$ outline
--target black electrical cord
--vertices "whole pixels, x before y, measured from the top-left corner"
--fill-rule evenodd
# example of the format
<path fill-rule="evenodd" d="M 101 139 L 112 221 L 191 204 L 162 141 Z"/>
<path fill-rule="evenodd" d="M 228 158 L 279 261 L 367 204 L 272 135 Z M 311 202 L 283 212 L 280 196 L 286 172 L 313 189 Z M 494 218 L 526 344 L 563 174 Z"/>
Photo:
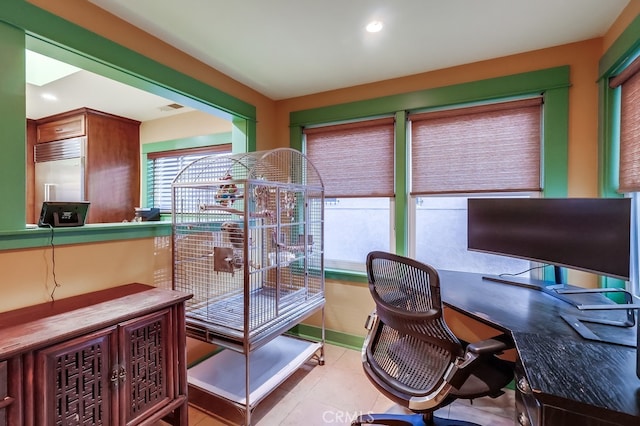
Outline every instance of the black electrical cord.
<path fill-rule="evenodd" d="M 498 275 L 499 277 L 512 276 L 518 276 L 531 271 L 533 270 L 545 268 L 551 266 L 550 264 L 545 264 L 543 265 L 535 266 L 527 269 L 520 272 L 514 273 L 502 273 Z"/>
<path fill-rule="evenodd" d="M 61 287 L 61 284 L 58 283 L 56 275 L 55 251 L 54 238 L 54 229 L 51 224 L 47 224 L 51 232 L 50 239 L 50 243 L 52 255 L 52 273 L 54 284 L 53 289 L 50 294 L 51 301 L 55 301 L 55 293 L 58 287 Z"/>

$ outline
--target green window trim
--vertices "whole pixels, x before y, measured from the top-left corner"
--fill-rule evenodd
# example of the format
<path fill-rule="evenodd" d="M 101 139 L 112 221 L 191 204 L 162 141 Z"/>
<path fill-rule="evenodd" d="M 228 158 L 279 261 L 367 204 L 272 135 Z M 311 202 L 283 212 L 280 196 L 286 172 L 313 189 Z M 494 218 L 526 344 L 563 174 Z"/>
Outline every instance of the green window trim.
<path fill-rule="evenodd" d="M 551 89 L 568 89 L 570 84 L 569 75 L 569 66 L 561 66 L 547 69 L 471 82 L 382 97 L 373 99 L 292 112 L 290 114 L 290 126 L 300 126 L 315 125 L 338 121 L 358 119 L 394 113 L 398 111 L 407 111 L 494 100 L 527 95 L 533 93 L 542 93 Z"/>
<path fill-rule="evenodd" d="M 25 49 L 30 49 L 155 94 L 232 121 L 232 142 L 234 152 L 254 151 L 256 147 L 256 107 L 196 79 L 164 65 L 44 10 L 24 0 L 3 0 L 0 4 L 0 50 L 3 60 L 0 64 L 0 140 L 4 153 L 0 158 L 0 180 L 11 183 L 0 186 L 0 192 L 3 202 L 0 208 L 0 250 L 47 246 L 49 242 L 46 230 L 25 229 L 26 212 L 26 156 L 24 143 L 26 136 L 25 121 Z M 96 224 L 74 229 L 56 229 L 56 242 L 65 243 L 118 240 L 168 235 L 170 228 L 167 224 Z"/>
<path fill-rule="evenodd" d="M 607 78 L 626 63 L 630 61 L 640 48 L 640 15 L 635 18 L 607 50 L 600 59 L 598 69 L 600 78 Z"/>
<path fill-rule="evenodd" d="M 232 132 L 219 133 L 157 142 L 146 143 L 141 146 L 140 174 L 141 194 L 148 194 L 148 154 L 152 153 L 186 149 L 206 147 L 231 143 L 232 139 Z M 146 207 L 150 205 L 150 200 L 146 196 L 142 201 L 142 207 Z"/>
<path fill-rule="evenodd" d="M 285 333 L 289 335 L 301 338 L 316 340 L 324 338 L 327 343 L 343 347 L 354 350 L 359 350 L 362 348 L 364 341 L 364 337 L 327 329 L 323 330 L 322 328 L 316 326 L 305 324 L 298 324 Z"/>
<path fill-rule="evenodd" d="M 620 90 L 610 88 L 608 83 L 611 76 L 615 75 L 633 60 L 640 52 L 640 16 L 637 16 L 606 51 L 599 61 L 599 70 L 598 91 L 599 95 L 598 114 L 598 169 L 599 195 L 603 197 L 619 197 L 623 196 L 618 192 L 619 182 L 619 149 L 620 125 L 619 121 L 620 113 Z M 599 284 L 601 288 L 625 288 L 625 281 L 608 277 L 600 277 Z M 621 303 L 623 298 L 616 298 L 611 294 L 610 298 Z"/>
<path fill-rule="evenodd" d="M 635 58 L 640 52 L 640 15 L 635 18 L 604 54 L 599 61 L 599 73 L 600 77 L 598 81 L 599 96 L 598 125 L 599 130 L 598 139 L 599 168 L 598 175 L 600 196 L 607 197 L 616 197 L 621 196 L 617 191 L 618 186 L 619 160 L 619 139 L 620 131 L 618 118 L 620 114 L 619 107 L 619 90 L 611 89 L 608 84 L 609 78 L 616 74 Z"/>
<path fill-rule="evenodd" d="M 408 153 L 406 123 L 407 111 L 492 101 L 535 94 L 544 96 L 542 143 L 543 193 L 544 197 L 566 197 L 568 193 L 568 135 L 570 66 L 563 66 L 506 76 L 366 100 L 291 112 L 290 117 L 290 147 L 302 150 L 302 130 L 305 126 L 365 118 L 383 115 L 396 114 L 396 177 L 405 177 L 396 181 L 395 220 L 396 234 L 395 251 L 400 254 L 408 253 L 408 171 L 410 164 Z M 362 274 L 332 270 L 326 274 L 334 279 L 362 282 Z"/>

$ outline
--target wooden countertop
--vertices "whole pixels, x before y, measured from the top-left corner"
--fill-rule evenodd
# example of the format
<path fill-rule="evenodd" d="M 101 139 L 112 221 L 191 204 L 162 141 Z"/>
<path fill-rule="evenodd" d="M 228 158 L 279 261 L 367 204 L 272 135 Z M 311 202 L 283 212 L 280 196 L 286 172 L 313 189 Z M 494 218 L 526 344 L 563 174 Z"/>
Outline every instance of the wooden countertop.
<path fill-rule="evenodd" d="M 113 325 L 134 314 L 140 316 L 191 298 L 191 294 L 134 283 L 72 297 L 44 303 L 0 314 L 0 359 L 7 358 L 15 354 L 46 346 L 53 335 L 57 340 L 79 336 L 89 330 Z"/>
<path fill-rule="evenodd" d="M 636 348 L 613 344 L 585 340 L 561 318 L 560 314 L 621 320 L 625 318 L 625 311 L 580 311 L 575 307 L 540 291 L 483 280 L 481 275 L 440 270 L 442 302 L 451 308 L 493 327 L 511 334 L 532 390 L 539 401 L 559 407 L 563 407 L 619 424 L 640 425 L 640 380 L 636 374 Z M 614 336 L 635 343 L 637 327 L 618 327 L 595 324 L 588 324 L 589 328 L 602 337 Z M 587 303 L 609 300 L 599 295 L 572 295 L 578 303 Z"/>

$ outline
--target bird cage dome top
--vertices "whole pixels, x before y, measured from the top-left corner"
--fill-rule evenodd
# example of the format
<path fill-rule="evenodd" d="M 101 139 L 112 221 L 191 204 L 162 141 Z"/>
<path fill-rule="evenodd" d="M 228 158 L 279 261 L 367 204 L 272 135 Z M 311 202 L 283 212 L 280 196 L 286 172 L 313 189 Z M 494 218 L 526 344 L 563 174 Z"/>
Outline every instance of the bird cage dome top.
<path fill-rule="evenodd" d="M 173 184 L 217 182 L 221 179 L 246 180 L 259 180 L 269 182 L 301 185 L 313 187 L 320 190 L 324 188 L 322 180 L 316 168 L 304 154 L 297 150 L 290 148 L 277 148 L 277 149 L 236 154 L 210 155 L 195 161 L 183 169 L 176 177 Z"/>

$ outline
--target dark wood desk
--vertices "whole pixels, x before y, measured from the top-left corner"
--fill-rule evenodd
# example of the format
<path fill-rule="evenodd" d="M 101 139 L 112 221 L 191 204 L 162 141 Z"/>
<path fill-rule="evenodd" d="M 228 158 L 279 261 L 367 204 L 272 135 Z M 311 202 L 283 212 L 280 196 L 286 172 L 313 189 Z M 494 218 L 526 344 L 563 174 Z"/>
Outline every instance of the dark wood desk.
<path fill-rule="evenodd" d="M 580 311 L 573 306 L 540 291 L 483 280 L 482 275 L 447 271 L 440 271 L 443 302 L 446 306 L 511 335 L 515 343 L 518 355 L 516 374 L 518 413 L 522 415 L 516 422 L 535 425 L 578 425 L 583 426 L 606 425 L 640 425 L 640 381 L 636 374 L 636 349 L 625 346 L 585 340 L 568 325 L 559 315 L 566 314 L 582 317 L 596 317 L 608 319 L 623 319 L 625 311 Z M 588 327 L 601 336 L 611 335 L 635 342 L 636 327 L 626 328 L 589 324 Z M 583 303 L 592 302 L 594 295 L 573 295 L 576 301 Z"/>

